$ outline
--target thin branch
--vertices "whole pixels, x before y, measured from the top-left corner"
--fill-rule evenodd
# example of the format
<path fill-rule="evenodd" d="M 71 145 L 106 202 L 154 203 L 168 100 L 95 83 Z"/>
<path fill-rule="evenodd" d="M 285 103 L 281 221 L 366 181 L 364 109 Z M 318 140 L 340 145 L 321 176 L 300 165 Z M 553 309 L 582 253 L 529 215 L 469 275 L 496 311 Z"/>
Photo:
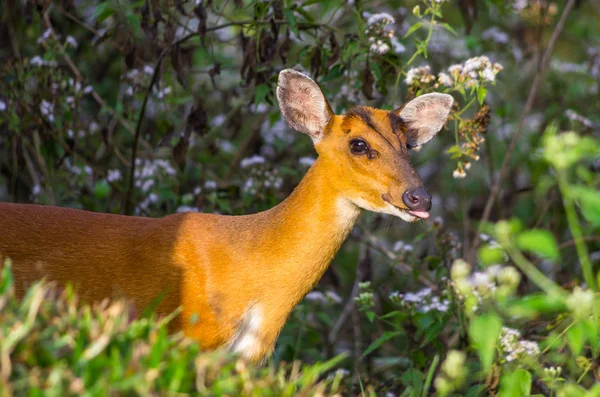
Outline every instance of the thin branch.
<path fill-rule="evenodd" d="M 137 153 L 138 142 L 141 134 L 141 127 L 145 114 L 146 107 L 154 85 L 157 81 L 161 65 L 163 60 L 169 51 L 171 47 L 168 47 L 163 50 L 159 57 L 153 72 L 152 78 L 146 92 L 138 119 L 135 131 L 129 177 L 129 182 L 124 201 L 124 214 L 130 214 L 132 200 L 132 196 L 134 187 L 135 172 Z"/>
<path fill-rule="evenodd" d="M 566 19 L 575 3 L 575 0 L 569 0 L 553 32 L 533 82 L 525 105 L 520 119 L 505 156 L 497 179 L 493 185 L 482 215 L 479 225 L 479 231 L 481 231 L 482 226 L 488 221 L 492 207 L 496 200 L 500 191 L 501 185 L 508 171 L 510 158 L 515 149 L 517 141 L 521 132 L 525 119 L 531 110 L 541 84 L 543 75 L 548 65 L 552 51 L 563 29 Z M 471 253 L 468 258 L 474 258 L 475 253 L 480 241 L 479 233 L 475 233 L 475 236 L 471 245 Z"/>

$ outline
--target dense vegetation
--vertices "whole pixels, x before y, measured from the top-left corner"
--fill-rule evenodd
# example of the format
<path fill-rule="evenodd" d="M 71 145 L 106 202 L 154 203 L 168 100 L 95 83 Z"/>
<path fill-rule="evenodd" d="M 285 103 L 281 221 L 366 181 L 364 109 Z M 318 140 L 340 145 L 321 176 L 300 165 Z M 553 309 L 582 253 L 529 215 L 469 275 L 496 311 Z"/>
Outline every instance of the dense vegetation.
<path fill-rule="evenodd" d="M 420 94 L 436 91 L 452 94 L 457 102 L 446 125 L 437 138 L 411 156 L 433 200 L 432 218 L 412 225 L 378 214 L 364 214 L 322 281 L 293 312 L 266 367 L 253 369 L 221 353 L 200 353 L 194 343 L 166 333 L 165 319 L 130 319 L 125 302 L 84 307 L 70 290 L 60 292 L 47 284 L 34 285 L 22 301 L 13 298 L 10 265 L 4 265 L 0 287 L 0 386 L 2 393 L 45 395 L 124 393 L 148 394 L 172 391 L 213 395 L 321 395 L 450 396 L 600 396 L 600 132 L 600 7 L 594 1 L 502 0 L 345 1 L 337 0 L 57 1 L 25 1 L 0 9 L 0 200 L 68 206 L 103 212 L 158 216 L 186 210 L 239 215 L 268 209 L 288 195 L 315 159 L 310 139 L 290 130 L 281 118 L 274 94 L 278 71 L 286 67 L 306 72 L 320 84 L 335 111 L 341 114 L 357 103 L 391 110 Z"/>

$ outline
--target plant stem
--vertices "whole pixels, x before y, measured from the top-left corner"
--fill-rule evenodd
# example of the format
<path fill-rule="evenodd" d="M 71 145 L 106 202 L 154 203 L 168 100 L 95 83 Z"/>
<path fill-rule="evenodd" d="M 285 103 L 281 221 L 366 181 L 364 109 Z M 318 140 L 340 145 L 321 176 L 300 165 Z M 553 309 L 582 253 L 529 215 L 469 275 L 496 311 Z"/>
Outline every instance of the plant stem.
<path fill-rule="evenodd" d="M 588 288 L 594 291 L 598 290 L 594 277 L 591 262 L 590 263 L 587 247 L 584 242 L 582 235 L 581 227 L 577 218 L 572 198 L 567 190 L 569 186 L 565 172 L 558 169 L 558 181 L 566 213 L 568 224 L 575 243 L 576 249 L 581 265 L 584 278 Z"/>
<path fill-rule="evenodd" d="M 541 289 L 545 291 L 550 295 L 561 298 L 566 297 L 567 293 L 559 286 L 547 277 L 522 255 L 521 250 L 516 249 L 513 244 L 505 239 L 501 239 L 500 243 L 506 250 L 517 266 L 529 279 Z"/>

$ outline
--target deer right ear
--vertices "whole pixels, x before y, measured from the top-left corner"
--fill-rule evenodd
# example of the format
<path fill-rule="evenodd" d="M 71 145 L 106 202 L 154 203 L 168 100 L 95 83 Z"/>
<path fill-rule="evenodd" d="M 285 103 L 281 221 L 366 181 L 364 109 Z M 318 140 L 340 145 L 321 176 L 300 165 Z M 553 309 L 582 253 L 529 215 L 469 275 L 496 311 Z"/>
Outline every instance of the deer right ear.
<path fill-rule="evenodd" d="M 325 127 L 331 118 L 333 113 L 327 101 L 318 85 L 313 80 L 301 73 L 291 69 L 287 69 L 280 72 L 278 80 L 277 92 L 277 96 L 281 112 L 286 121 L 291 128 L 308 135 L 312 138 L 313 142 L 318 142 L 323 136 Z"/>

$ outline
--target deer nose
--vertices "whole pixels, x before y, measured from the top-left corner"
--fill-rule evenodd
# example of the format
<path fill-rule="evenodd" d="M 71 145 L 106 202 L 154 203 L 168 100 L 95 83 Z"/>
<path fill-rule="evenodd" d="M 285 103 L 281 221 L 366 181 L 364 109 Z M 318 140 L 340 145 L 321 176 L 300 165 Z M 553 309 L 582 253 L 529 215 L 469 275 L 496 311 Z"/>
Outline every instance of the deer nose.
<path fill-rule="evenodd" d="M 422 187 L 415 188 L 417 189 L 408 190 L 403 194 L 402 199 L 404 203 L 410 210 L 415 211 L 429 211 L 432 205 L 431 200 L 431 195 Z"/>

